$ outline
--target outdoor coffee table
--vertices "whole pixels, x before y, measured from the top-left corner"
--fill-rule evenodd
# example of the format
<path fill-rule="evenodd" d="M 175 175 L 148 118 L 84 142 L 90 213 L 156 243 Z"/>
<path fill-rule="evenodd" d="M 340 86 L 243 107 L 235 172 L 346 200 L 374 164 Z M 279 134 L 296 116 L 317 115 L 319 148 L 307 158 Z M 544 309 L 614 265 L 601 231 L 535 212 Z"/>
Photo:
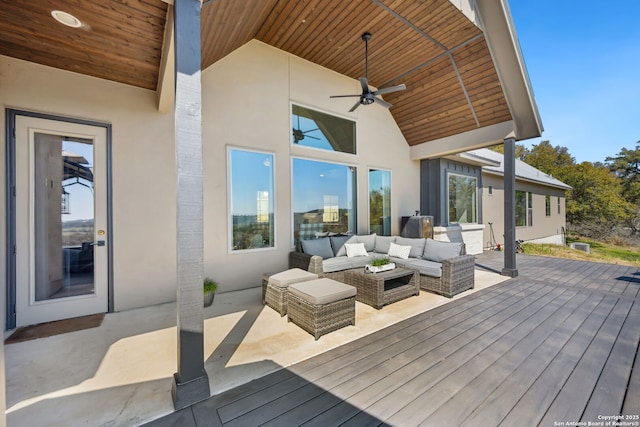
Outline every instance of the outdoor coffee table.
<path fill-rule="evenodd" d="M 384 306 L 420 293 L 420 286 L 419 271 L 405 268 L 397 268 L 393 270 L 377 273 L 365 272 L 365 268 L 358 268 L 345 271 L 344 282 L 357 288 L 356 300 L 374 307 L 379 310 Z"/>

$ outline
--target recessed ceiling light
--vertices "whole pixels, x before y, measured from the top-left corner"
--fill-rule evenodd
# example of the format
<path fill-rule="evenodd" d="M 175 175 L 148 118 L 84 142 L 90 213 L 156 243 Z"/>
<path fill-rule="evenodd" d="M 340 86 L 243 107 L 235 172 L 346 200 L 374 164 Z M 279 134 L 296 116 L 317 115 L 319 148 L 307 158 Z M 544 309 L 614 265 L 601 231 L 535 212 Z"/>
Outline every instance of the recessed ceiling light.
<path fill-rule="evenodd" d="M 51 15 L 55 20 L 64 25 L 74 28 L 78 28 L 82 26 L 82 22 L 74 16 L 66 12 L 57 10 L 52 10 Z"/>

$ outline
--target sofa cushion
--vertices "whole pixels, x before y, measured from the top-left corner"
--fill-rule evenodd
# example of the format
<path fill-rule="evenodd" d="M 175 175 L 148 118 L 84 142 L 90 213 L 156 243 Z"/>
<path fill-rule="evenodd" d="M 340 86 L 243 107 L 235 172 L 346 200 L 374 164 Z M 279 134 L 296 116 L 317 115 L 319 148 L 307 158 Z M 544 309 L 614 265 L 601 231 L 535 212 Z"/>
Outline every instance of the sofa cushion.
<path fill-rule="evenodd" d="M 396 244 L 391 242 L 389 246 L 388 255 L 391 257 L 396 257 L 402 259 L 408 259 L 410 252 L 412 248 L 409 244 L 405 246 Z"/>
<path fill-rule="evenodd" d="M 356 242 L 360 243 L 364 243 L 366 251 L 369 252 L 373 252 L 375 247 L 376 236 L 375 232 L 374 234 L 366 235 L 357 235 L 356 238 Z"/>
<path fill-rule="evenodd" d="M 354 257 L 364 256 L 368 256 L 364 243 L 346 243 L 345 246 L 347 254 L 347 257 L 351 258 Z"/>
<path fill-rule="evenodd" d="M 334 256 L 332 248 L 331 249 L 330 239 L 327 237 L 317 239 L 303 240 L 300 241 L 303 252 L 307 254 L 320 256 L 324 259 L 330 258 Z"/>
<path fill-rule="evenodd" d="M 376 236 L 375 243 L 374 252 L 382 254 L 388 254 L 389 250 L 390 243 L 394 243 L 396 239 L 396 236 Z"/>
<path fill-rule="evenodd" d="M 324 273 L 331 273 L 350 269 L 355 268 L 351 260 L 359 258 L 348 258 L 345 256 L 336 257 L 323 260 L 322 265 L 322 269 Z"/>
<path fill-rule="evenodd" d="M 422 259 L 414 259 L 410 258 L 409 260 L 405 261 L 404 265 L 408 268 L 415 269 L 419 271 L 421 275 L 429 276 L 434 277 L 442 277 L 442 264 L 438 262 L 431 261 Z"/>
<path fill-rule="evenodd" d="M 423 256 L 426 239 L 424 238 L 413 238 L 397 237 L 395 243 L 399 245 L 409 245 L 412 247 L 410 252 L 409 257 L 414 258 L 420 258 Z"/>
<path fill-rule="evenodd" d="M 367 264 L 371 263 L 374 258 L 375 258 L 373 253 L 369 253 L 367 257 L 362 256 L 351 258 L 350 259 L 350 260 L 352 267 L 350 268 L 364 268 Z"/>
<path fill-rule="evenodd" d="M 428 238 L 427 238 L 423 255 L 423 259 L 437 262 L 441 262 L 444 260 L 454 258 L 460 255 L 461 253 L 463 242 L 448 242 L 438 241 Z"/>
<path fill-rule="evenodd" d="M 356 243 L 356 238 L 352 235 L 338 235 L 330 237 L 331 245 L 335 256 L 346 256 L 346 249 L 344 246 L 345 243 Z"/>

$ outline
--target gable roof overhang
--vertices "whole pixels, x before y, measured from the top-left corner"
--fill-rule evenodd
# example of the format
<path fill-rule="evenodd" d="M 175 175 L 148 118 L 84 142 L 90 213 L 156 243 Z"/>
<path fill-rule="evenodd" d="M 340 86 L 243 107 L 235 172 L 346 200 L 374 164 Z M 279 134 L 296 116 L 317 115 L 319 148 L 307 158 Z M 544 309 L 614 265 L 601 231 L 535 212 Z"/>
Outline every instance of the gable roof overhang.
<path fill-rule="evenodd" d="M 201 16 L 202 68 L 207 68 L 253 38 L 356 80 L 365 74 L 364 46 L 360 37 L 366 30 L 374 34 L 369 46 L 369 82 L 379 88 L 404 82 L 407 90 L 386 95 L 385 100 L 393 104 L 390 111 L 409 145 L 413 159 L 434 157 L 492 145 L 512 134 L 518 140 L 539 136 L 542 127 L 506 0 L 351 0 L 347 2 L 336 0 L 245 0 L 210 0 L 203 3 Z M 48 0 L 18 0 L 5 4 L 0 12 L 0 54 L 70 71 L 157 91 L 159 109 L 166 112 L 174 105 L 172 0 L 129 0 L 125 2 L 95 2 L 91 0 L 76 0 L 68 5 L 69 11 L 82 22 L 81 28 L 67 28 L 51 18 L 52 3 Z M 354 102 L 352 98 L 335 102 L 348 110 Z M 354 80 L 354 91 L 358 91 L 359 83 Z"/>

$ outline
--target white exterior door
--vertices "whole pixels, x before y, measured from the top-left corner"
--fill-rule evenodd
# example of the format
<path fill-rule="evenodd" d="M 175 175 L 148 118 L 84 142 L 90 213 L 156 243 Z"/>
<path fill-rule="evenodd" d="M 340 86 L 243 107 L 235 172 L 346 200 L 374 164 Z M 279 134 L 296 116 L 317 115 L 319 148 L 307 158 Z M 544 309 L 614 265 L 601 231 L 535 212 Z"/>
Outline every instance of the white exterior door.
<path fill-rule="evenodd" d="M 106 128 L 31 117 L 16 116 L 15 169 L 16 181 L 16 327 L 104 312 L 108 310 L 107 173 L 107 135 Z"/>

